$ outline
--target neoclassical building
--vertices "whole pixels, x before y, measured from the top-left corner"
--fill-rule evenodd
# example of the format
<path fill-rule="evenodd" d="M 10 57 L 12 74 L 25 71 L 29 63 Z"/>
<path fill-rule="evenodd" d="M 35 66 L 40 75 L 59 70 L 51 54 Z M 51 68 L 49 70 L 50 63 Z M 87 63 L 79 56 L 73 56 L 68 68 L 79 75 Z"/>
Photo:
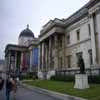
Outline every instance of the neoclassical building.
<path fill-rule="evenodd" d="M 60 19 L 56 18 L 53 20 L 51 20 L 46 24 L 43 27 L 38 38 L 34 38 L 34 35 L 27 25 L 27 27 L 24 31 L 23 30 L 19 36 L 19 38 L 18 45 L 7 45 L 5 51 L 5 56 L 7 63 L 7 68 L 17 70 L 23 71 L 27 69 L 27 71 L 36 71 L 39 78 L 45 79 L 43 78 L 49 79 L 51 76 L 56 74 L 56 72 L 60 72 L 64 71 L 65 73 L 70 71 L 75 74 L 76 70 L 79 71 L 79 68 L 77 63 L 79 56 L 82 56 L 84 60 L 86 70 L 87 69 L 92 69 L 94 74 L 99 74 L 100 72 L 96 69 L 100 69 L 100 0 L 90 0 L 89 2 L 76 12 L 68 18 L 64 19 Z"/>
<path fill-rule="evenodd" d="M 34 33 L 29 29 L 29 25 L 27 25 L 27 28 L 23 30 L 20 34 L 18 38 L 18 42 L 17 46 L 16 44 L 8 44 L 5 49 L 5 53 L 6 67 L 7 71 L 10 72 L 18 74 L 21 72 L 23 73 L 36 71 L 38 67 L 38 39 L 34 37 Z"/>
<path fill-rule="evenodd" d="M 78 64 L 77 64 L 79 56 L 82 56 L 84 60 L 86 70 L 87 69 L 93 69 L 100 68 L 100 0 L 90 0 L 89 2 L 76 12 L 68 18 L 64 19 L 59 19 L 55 18 L 54 20 L 50 20 L 47 24 L 44 25 L 42 30 L 40 31 L 39 40 L 39 57 L 38 76 L 41 78 L 45 78 L 45 76 L 48 80 L 52 75 L 55 75 L 55 72 L 59 71 L 62 72 L 62 71 L 66 73 L 67 72 L 72 70 L 74 71 L 79 69 Z M 99 73 L 99 71 L 95 71 L 92 73 L 97 74 Z"/>

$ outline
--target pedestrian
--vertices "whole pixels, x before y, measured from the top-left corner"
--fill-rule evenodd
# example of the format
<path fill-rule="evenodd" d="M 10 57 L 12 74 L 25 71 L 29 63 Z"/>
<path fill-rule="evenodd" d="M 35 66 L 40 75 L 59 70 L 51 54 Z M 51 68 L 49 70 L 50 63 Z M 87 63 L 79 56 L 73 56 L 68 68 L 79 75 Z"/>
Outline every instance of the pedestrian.
<path fill-rule="evenodd" d="M 11 82 L 12 82 L 12 85 L 13 97 L 14 100 L 16 99 L 16 95 L 17 87 L 16 81 L 17 82 L 15 78 L 13 78 Z"/>
<path fill-rule="evenodd" d="M 10 93 L 12 90 L 12 83 L 10 78 L 7 78 L 6 81 L 6 100 L 10 100 Z"/>
<path fill-rule="evenodd" d="M 1 76 L 0 78 L 0 90 L 2 90 L 4 84 L 4 80 Z"/>
<path fill-rule="evenodd" d="M 16 100 L 16 96 L 17 86 L 17 81 L 15 77 L 13 75 L 11 79 L 10 77 L 10 81 L 12 85 L 11 92 L 13 99 L 14 100 Z"/>

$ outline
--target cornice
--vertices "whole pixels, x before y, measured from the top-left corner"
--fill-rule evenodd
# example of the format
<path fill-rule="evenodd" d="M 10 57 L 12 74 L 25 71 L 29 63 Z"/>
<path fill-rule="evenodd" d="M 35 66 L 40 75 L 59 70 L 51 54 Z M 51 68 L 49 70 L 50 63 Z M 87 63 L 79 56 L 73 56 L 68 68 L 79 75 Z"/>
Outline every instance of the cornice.
<path fill-rule="evenodd" d="M 83 19 L 73 24 L 65 29 L 65 32 L 69 32 L 76 28 L 81 27 L 81 25 L 86 24 L 84 23 L 88 23 L 89 19 L 88 16 Z"/>
<path fill-rule="evenodd" d="M 94 14 L 95 13 L 96 14 L 100 13 L 100 3 L 99 3 L 95 5 L 88 10 L 90 11 L 88 11 L 90 16 Z"/>
<path fill-rule="evenodd" d="M 42 31 L 41 29 L 39 37 L 43 36 L 43 35 L 49 31 L 54 27 L 64 27 L 64 23 L 63 20 L 62 20 L 55 18 L 54 20 L 50 20 L 47 24 L 44 25 Z"/>

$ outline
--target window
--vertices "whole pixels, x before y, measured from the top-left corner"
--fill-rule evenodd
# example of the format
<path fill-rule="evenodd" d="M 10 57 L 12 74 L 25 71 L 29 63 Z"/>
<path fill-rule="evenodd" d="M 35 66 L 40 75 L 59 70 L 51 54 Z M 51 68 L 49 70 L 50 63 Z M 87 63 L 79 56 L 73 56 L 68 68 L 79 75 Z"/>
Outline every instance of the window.
<path fill-rule="evenodd" d="M 77 40 L 80 40 L 80 29 L 79 29 L 76 31 L 77 35 Z"/>
<path fill-rule="evenodd" d="M 71 55 L 67 56 L 67 63 L 69 69 L 71 66 L 71 56 L 69 56 Z"/>
<path fill-rule="evenodd" d="M 94 64 L 93 63 L 92 54 L 92 50 L 90 50 L 92 49 L 88 50 L 89 55 L 90 65 Z"/>
<path fill-rule="evenodd" d="M 68 34 L 67 37 L 67 44 L 70 44 L 70 34 Z"/>
<path fill-rule="evenodd" d="M 91 36 L 91 31 L 90 24 L 88 24 L 89 36 Z"/>

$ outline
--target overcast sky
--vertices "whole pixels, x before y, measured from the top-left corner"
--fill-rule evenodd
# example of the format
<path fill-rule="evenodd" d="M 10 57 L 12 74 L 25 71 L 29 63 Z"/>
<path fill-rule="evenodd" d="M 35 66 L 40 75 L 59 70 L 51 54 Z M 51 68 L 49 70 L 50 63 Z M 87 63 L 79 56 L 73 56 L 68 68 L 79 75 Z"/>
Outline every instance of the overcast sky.
<path fill-rule="evenodd" d="M 28 24 L 30 25 L 30 29 L 33 31 L 35 36 L 38 37 L 40 31 L 43 25 L 47 23 L 50 19 L 59 18 L 66 18 L 70 16 L 72 14 L 89 1 L 90 0 L 0 0 L 0 59 L 4 57 L 4 50 L 6 45 L 10 43 L 17 44 L 18 40 L 18 37 L 21 31 L 26 28 L 27 23 Z"/>

